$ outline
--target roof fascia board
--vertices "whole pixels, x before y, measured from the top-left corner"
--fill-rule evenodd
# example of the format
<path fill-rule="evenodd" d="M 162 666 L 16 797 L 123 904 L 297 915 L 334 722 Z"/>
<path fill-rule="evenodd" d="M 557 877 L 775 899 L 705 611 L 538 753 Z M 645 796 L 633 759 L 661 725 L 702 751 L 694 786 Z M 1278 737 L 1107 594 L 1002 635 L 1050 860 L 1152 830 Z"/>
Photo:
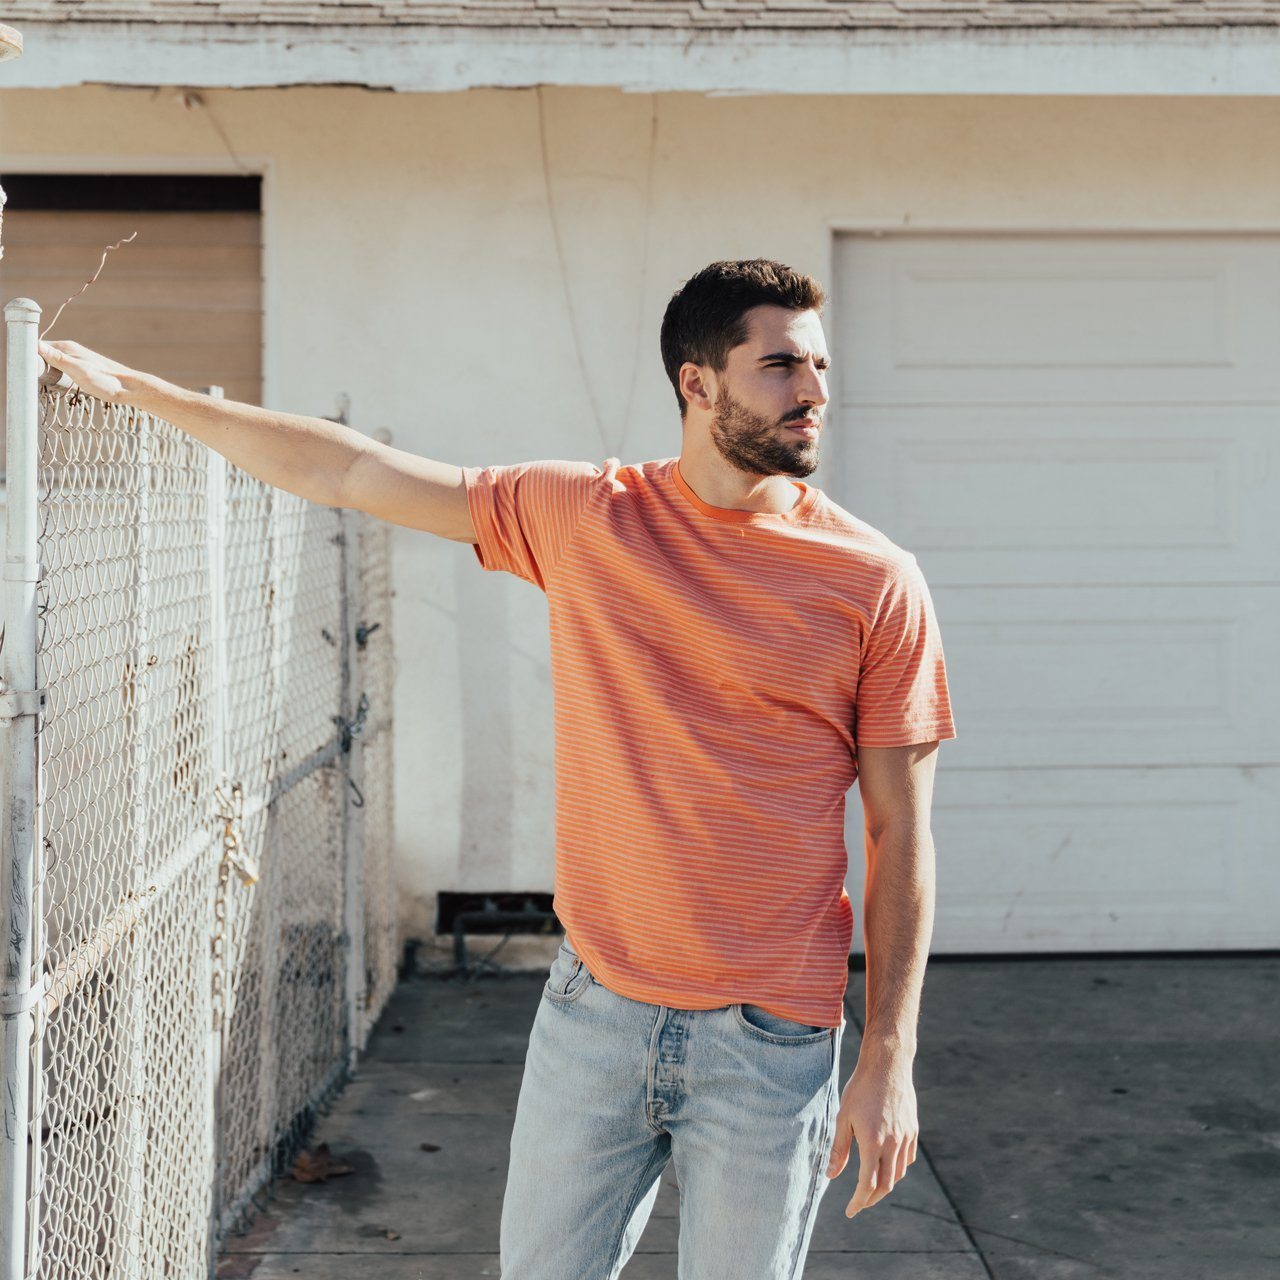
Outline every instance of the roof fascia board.
<path fill-rule="evenodd" d="M 0 88 L 57 88 L 86 84 L 133 86 L 175 85 L 237 88 L 342 85 L 413 92 L 448 92 L 479 88 L 523 88 L 535 85 L 613 87 L 642 92 L 695 92 L 714 95 L 818 94 L 1280 95 L 1280 27 L 1007 29 L 995 30 L 952 29 L 735 30 L 467 28 L 461 27 L 25 22 L 25 55 L 0 70 Z"/>

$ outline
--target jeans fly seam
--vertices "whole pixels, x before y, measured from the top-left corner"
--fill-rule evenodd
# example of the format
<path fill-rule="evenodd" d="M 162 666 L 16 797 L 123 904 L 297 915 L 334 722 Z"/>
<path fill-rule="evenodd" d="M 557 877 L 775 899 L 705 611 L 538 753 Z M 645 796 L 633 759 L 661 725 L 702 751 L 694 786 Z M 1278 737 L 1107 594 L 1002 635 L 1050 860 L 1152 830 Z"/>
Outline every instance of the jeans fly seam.
<path fill-rule="evenodd" d="M 654 1113 L 656 1072 L 658 1060 L 661 1027 L 665 1019 L 665 1013 L 660 1009 L 655 1017 L 647 1059 L 646 1070 L 646 1092 L 645 1115 L 647 1125 L 658 1135 L 666 1131 L 656 1122 Z"/>

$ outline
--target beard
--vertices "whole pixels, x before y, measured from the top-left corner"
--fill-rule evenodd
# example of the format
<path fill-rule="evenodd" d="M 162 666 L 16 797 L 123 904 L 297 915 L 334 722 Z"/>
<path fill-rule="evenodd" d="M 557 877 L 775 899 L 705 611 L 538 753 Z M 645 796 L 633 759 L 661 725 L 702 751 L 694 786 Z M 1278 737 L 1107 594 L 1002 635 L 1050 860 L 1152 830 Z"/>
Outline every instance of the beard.
<path fill-rule="evenodd" d="M 714 416 L 711 426 L 711 438 L 719 453 L 731 464 L 743 472 L 757 476 L 784 475 L 804 477 L 813 473 L 818 464 L 818 441 L 800 436 L 791 439 L 783 438 L 784 424 L 755 413 L 731 395 L 723 380 L 714 407 Z M 792 419 L 805 416 L 793 412 Z"/>

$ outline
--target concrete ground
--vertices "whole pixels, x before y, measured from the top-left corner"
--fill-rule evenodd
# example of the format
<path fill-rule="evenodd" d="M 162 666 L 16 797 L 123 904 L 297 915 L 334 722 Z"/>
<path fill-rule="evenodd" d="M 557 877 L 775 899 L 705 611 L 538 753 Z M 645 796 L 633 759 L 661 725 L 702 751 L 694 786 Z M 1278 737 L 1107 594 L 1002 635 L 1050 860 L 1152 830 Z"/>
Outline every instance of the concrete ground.
<path fill-rule="evenodd" d="M 850 1221 L 842 1215 L 856 1183 L 856 1159 L 823 1195 L 805 1280 L 1095 1280 L 1278 1280 L 1280 1266 L 1280 956 L 932 960 L 927 974 L 915 1072 L 921 1128 L 918 1158 L 890 1196 Z M 423 977 L 401 985 L 379 1023 L 357 1075 L 315 1134 L 357 1171 L 320 1185 L 279 1180 L 274 1199 L 246 1236 L 231 1239 L 218 1268 L 220 1277 L 400 1280 L 462 1280 L 498 1276 L 498 1227 L 512 1117 L 543 974 L 462 981 Z M 675 1181 L 670 1165 L 653 1214 L 624 1280 L 675 1280 L 678 1221 Z M 842 1084 L 857 1061 L 864 974 L 850 974 Z"/>

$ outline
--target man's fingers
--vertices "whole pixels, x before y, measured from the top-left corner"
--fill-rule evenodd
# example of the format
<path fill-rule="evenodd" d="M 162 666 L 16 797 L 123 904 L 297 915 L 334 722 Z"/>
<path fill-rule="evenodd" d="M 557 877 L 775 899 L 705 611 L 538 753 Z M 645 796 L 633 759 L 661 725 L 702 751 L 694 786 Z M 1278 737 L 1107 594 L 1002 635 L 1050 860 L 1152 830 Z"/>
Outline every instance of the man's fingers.
<path fill-rule="evenodd" d="M 852 1217 L 867 1207 L 876 1188 L 875 1173 L 871 1171 L 864 1174 L 860 1172 L 859 1181 L 854 1195 L 847 1206 L 845 1211 L 846 1217 Z"/>
<path fill-rule="evenodd" d="M 40 356 L 46 363 L 58 368 L 65 368 L 68 363 L 75 363 L 74 358 L 52 343 L 41 341 L 38 345 L 38 351 Z"/>
<path fill-rule="evenodd" d="M 866 1150 L 859 1146 L 859 1176 L 853 1197 L 846 1208 L 846 1216 L 851 1217 L 866 1207 L 878 1184 L 879 1170 L 879 1149 Z"/>
<path fill-rule="evenodd" d="M 882 1152 L 878 1167 L 876 1181 L 876 1188 L 867 1203 L 867 1207 L 872 1207 L 890 1193 L 896 1184 L 897 1179 L 895 1172 L 898 1161 L 895 1147 L 887 1147 Z"/>
<path fill-rule="evenodd" d="M 49 367 L 63 371 L 80 391 L 110 403 L 119 403 L 123 393 L 122 374 L 127 372 L 125 367 L 75 343 L 67 342 L 56 343 L 41 341 L 38 345 L 39 354 Z"/>
<path fill-rule="evenodd" d="M 828 1178 L 834 1178 L 842 1171 L 848 1159 L 853 1137 L 853 1130 L 842 1114 L 837 1117 L 836 1128 L 836 1136 L 826 1170 Z"/>
<path fill-rule="evenodd" d="M 907 1167 L 911 1161 L 910 1153 L 914 1150 L 914 1142 L 887 1143 L 873 1151 L 860 1152 L 860 1176 L 855 1192 L 846 1209 L 846 1216 L 851 1217 L 863 1209 L 871 1207 L 887 1196 L 906 1174 Z"/>

